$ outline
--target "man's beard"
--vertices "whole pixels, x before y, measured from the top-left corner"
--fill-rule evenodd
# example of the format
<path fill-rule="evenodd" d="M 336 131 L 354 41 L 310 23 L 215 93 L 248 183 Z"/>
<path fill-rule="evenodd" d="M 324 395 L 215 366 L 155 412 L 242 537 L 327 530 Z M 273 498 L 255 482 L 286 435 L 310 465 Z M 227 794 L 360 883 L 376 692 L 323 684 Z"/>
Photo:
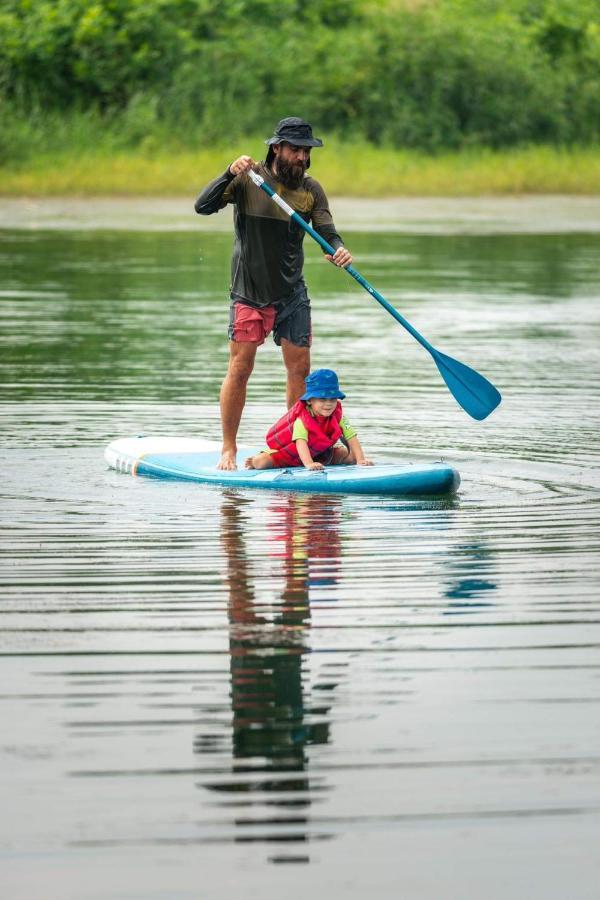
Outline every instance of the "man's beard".
<path fill-rule="evenodd" d="M 285 187 L 294 190 L 301 186 L 307 167 L 305 163 L 287 163 L 279 157 L 277 160 L 277 177 Z"/>

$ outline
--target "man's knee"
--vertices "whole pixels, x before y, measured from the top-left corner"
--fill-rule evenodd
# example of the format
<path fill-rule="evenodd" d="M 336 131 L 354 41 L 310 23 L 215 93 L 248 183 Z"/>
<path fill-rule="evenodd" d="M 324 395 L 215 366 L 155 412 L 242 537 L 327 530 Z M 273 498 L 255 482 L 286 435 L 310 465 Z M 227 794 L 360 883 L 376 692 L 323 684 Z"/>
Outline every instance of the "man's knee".
<path fill-rule="evenodd" d="M 234 364 L 229 367 L 227 374 L 228 379 L 241 385 L 245 385 L 248 381 L 252 372 L 253 368 L 252 366 L 243 366 L 239 364 Z"/>
<path fill-rule="evenodd" d="M 285 363 L 288 377 L 292 377 L 304 379 L 307 377 L 310 371 L 310 357 L 308 351 L 305 353 L 299 353 L 285 359 Z"/>
<path fill-rule="evenodd" d="M 288 377 L 293 378 L 297 378 L 303 380 L 305 380 L 309 373 L 310 369 L 309 365 L 295 365 L 293 366 L 288 366 L 287 371 Z"/>
<path fill-rule="evenodd" d="M 253 370 L 254 364 L 255 353 L 247 352 L 237 353 L 231 356 L 229 362 L 227 377 L 241 384 L 245 384 L 248 380 Z"/>

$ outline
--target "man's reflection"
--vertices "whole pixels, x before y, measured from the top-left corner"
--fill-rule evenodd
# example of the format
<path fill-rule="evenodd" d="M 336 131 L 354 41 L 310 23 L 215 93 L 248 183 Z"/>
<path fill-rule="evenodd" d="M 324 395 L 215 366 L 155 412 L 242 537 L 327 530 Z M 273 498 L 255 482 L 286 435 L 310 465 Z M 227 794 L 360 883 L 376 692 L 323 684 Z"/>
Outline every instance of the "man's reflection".
<path fill-rule="evenodd" d="M 311 618 L 310 602 L 316 591 L 326 590 L 338 581 L 341 552 L 339 530 L 342 498 L 307 495 L 279 495 L 268 503 L 264 519 L 257 518 L 257 502 L 230 493 L 223 499 L 221 536 L 227 564 L 226 575 L 229 593 L 231 696 L 235 780 L 218 786 L 217 790 L 236 792 L 236 806 L 270 806 L 279 810 L 269 817 L 237 819 L 237 825 L 254 826 L 237 839 L 306 841 L 307 816 L 298 811 L 310 805 L 324 785 L 308 776 L 307 746 L 329 742 L 329 705 L 314 702 L 306 686 L 309 655 L 308 634 Z M 273 600 L 272 576 L 257 578 L 247 547 L 247 535 L 254 532 L 256 541 L 265 540 L 268 558 L 278 560 L 274 577 L 283 579 L 283 590 L 278 589 Z M 259 566 L 263 568 L 266 554 L 259 554 Z"/>
<path fill-rule="evenodd" d="M 483 540 L 465 544 L 460 544 L 449 557 L 448 566 L 452 573 L 452 577 L 448 579 L 444 595 L 449 599 L 447 614 L 464 614 L 495 605 L 492 594 L 497 590 L 497 582 L 493 579 L 494 569 L 494 559 L 491 550 Z"/>

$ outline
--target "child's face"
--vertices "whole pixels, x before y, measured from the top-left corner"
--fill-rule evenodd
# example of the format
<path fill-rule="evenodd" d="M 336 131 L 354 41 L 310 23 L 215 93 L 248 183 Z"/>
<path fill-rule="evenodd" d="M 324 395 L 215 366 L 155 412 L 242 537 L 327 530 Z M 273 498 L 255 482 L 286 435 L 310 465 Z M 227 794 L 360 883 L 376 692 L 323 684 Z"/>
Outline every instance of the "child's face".
<path fill-rule="evenodd" d="M 309 404 L 316 415 L 323 416 L 330 416 L 334 411 L 338 402 L 336 398 L 311 398 Z"/>

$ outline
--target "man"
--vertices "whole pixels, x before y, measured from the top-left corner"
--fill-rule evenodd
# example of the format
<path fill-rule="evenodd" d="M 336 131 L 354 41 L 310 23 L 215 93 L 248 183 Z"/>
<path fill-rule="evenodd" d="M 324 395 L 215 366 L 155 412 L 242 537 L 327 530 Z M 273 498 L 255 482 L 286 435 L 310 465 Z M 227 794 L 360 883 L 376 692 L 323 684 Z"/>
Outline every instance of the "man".
<path fill-rule="evenodd" d="M 247 382 L 253 369 L 257 349 L 272 330 L 275 343 L 281 347 L 287 374 L 287 404 L 290 408 L 304 392 L 304 380 L 310 369 L 311 323 L 310 302 L 303 276 L 303 239 L 306 232 L 295 223 L 262 191 L 255 186 L 246 174 L 252 166 L 334 248 L 335 254 L 326 258 L 340 267 L 350 266 L 352 259 L 335 228 L 324 191 L 316 180 L 306 175 L 310 162 L 311 147 L 323 147 L 323 142 L 314 136 L 309 123 L 297 117 L 288 117 L 279 122 L 273 136 L 265 142 L 269 147 L 265 162 L 257 163 L 246 154 L 237 158 L 224 173 L 206 186 L 195 203 L 196 212 L 203 215 L 215 213 L 230 203 L 235 204 L 234 217 L 235 238 L 232 259 L 231 301 L 229 330 L 230 352 L 228 369 L 220 394 L 223 441 L 220 469 L 236 469 L 237 433 L 245 403 Z"/>

